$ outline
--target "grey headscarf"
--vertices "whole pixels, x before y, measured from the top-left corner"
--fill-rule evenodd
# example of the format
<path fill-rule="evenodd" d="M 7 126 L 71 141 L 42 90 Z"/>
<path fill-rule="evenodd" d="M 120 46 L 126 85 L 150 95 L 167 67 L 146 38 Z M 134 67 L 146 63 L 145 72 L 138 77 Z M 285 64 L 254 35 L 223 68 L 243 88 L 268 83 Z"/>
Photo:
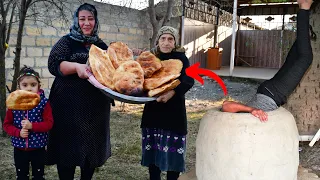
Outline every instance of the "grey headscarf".
<path fill-rule="evenodd" d="M 99 41 L 101 41 L 98 35 L 98 31 L 99 23 L 97 16 L 97 12 L 96 8 L 92 5 L 87 3 L 83 3 L 85 4 L 80 5 L 78 9 L 75 12 L 73 18 L 73 25 L 71 26 L 69 36 L 73 39 L 80 42 L 84 43 L 88 43 L 93 44 Z M 84 35 L 79 25 L 78 19 L 79 11 L 81 11 L 82 10 L 86 10 L 91 12 L 94 16 L 95 20 L 95 24 L 92 35 L 90 36 L 88 36 Z"/>

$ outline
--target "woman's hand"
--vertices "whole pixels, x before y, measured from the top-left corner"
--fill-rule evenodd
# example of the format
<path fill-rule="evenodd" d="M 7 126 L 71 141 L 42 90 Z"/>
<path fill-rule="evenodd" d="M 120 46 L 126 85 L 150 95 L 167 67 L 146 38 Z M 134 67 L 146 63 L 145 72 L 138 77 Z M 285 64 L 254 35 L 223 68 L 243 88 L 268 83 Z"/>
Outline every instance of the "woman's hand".
<path fill-rule="evenodd" d="M 138 56 L 147 49 L 140 50 L 142 49 L 133 48 L 132 51 L 134 56 Z"/>
<path fill-rule="evenodd" d="M 258 109 L 253 109 L 251 112 L 252 115 L 260 119 L 261 122 L 266 122 L 268 120 L 267 113 L 262 110 Z"/>
<path fill-rule="evenodd" d="M 157 98 L 157 102 L 161 102 L 165 103 L 175 95 L 175 91 L 173 90 L 171 90 L 163 94 Z"/>
<path fill-rule="evenodd" d="M 89 77 L 87 71 L 89 69 L 91 69 L 85 64 L 81 64 L 77 63 L 76 66 L 76 71 L 79 77 L 83 79 L 88 79 Z"/>

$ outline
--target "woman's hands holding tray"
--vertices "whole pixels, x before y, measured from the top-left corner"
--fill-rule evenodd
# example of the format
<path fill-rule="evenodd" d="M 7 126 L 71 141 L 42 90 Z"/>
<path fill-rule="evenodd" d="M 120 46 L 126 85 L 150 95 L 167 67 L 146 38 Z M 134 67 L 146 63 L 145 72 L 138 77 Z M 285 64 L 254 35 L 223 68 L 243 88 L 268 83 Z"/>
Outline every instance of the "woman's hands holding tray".
<path fill-rule="evenodd" d="M 154 101 L 158 98 L 154 97 L 138 97 L 121 94 L 110 89 L 104 86 L 96 80 L 96 79 L 93 75 L 89 70 L 87 70 L 88 76 L 89 76 L 88 81 L 97 88 L 101 90 L 104 94 L 113 99 L 116 100 L 127 103 L 136 104 L 143 104 L 152 101 Z"/>

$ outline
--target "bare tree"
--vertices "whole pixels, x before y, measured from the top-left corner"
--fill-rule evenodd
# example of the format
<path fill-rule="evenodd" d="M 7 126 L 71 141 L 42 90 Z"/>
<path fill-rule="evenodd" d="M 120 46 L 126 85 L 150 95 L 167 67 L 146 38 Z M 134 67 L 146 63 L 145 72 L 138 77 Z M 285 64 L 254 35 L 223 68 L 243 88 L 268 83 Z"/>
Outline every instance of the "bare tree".
<path fill-rule="evenodd" d="M 10 0 L 0 0 L 0 118 L 3 123 L 3 121 L 5 116 L 6 108 L 5 99 L 6 101 L 6 90 L 5 65 L 5 53 L 8 47 L 7 45 L 9 41 L 10 33 L 12 24 L 13 14 L 14 10 L 16 6 L 16 1 Z M 7 22 L 8 16 L 10 16 L 10 18 L 9 22 Z"/>
<path fill-rule="evenodd" d="M 167 6 L 166 11 L 164 16 L 162 17 L 156 14 L 155 6 L 154 4 L 154 0 L 149 0 L 149 6 L 148 11 L 153 30 L 153 34 L 150 40 L 150 48 L 152 48 L 153 47 L 155 43 L 158 30 L 163 26 L 165 26 L 170 20 L 172 16 L 172 11 L 174 3 L 174 0 L 168 0 L 167 2 Z"/>
<path fill-rule="evenodd" d="M 71 3 L 67 3 L 62 0 L 0 0 L 0 117 L 2 124 L 5 117 L 6 109 L 6 88 L 5 65 L 5 52 L 7 49 L 7 45 L 9 41 L 11 28 L 14 23 L 18 22 L 18 27 L 17 42 L 14 53 L 15 55 L 13 69 L 14 67 L 14 72 L 12 86 L 10 91 L 16 90 L 17 86 L 17 79 L 20 67 L 21 49 L 22 40 L 24 25 L 26 20 L 33 20 L 36 22 L 41 22 L 50 26 L 52 26 L 54 20 L 58 19 L 62 19 L 63 22 L 68 22 L 66 14 L 70 8 L 68 8 Z M 16 21 L 12 21 L 15 16 Z M 10 18 L 7 18 L 9 14 Z"/>

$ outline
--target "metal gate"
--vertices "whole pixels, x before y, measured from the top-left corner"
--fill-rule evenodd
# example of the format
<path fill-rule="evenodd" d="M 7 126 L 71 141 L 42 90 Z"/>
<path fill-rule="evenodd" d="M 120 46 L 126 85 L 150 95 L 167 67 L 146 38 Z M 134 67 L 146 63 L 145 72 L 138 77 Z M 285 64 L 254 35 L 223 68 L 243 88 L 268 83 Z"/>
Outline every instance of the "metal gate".
<path fill-rule="evenodd" d="M 236 65 L 241 66 L 247 66 L 269 68 L 280 68 L 284 62 L 287 54 L 296 37 L 295 32 L 286 30 L 282 31 L 283 30 L 239 30 L 237 34 L 237 40 L 236 55 L 235 59 Z"/>

